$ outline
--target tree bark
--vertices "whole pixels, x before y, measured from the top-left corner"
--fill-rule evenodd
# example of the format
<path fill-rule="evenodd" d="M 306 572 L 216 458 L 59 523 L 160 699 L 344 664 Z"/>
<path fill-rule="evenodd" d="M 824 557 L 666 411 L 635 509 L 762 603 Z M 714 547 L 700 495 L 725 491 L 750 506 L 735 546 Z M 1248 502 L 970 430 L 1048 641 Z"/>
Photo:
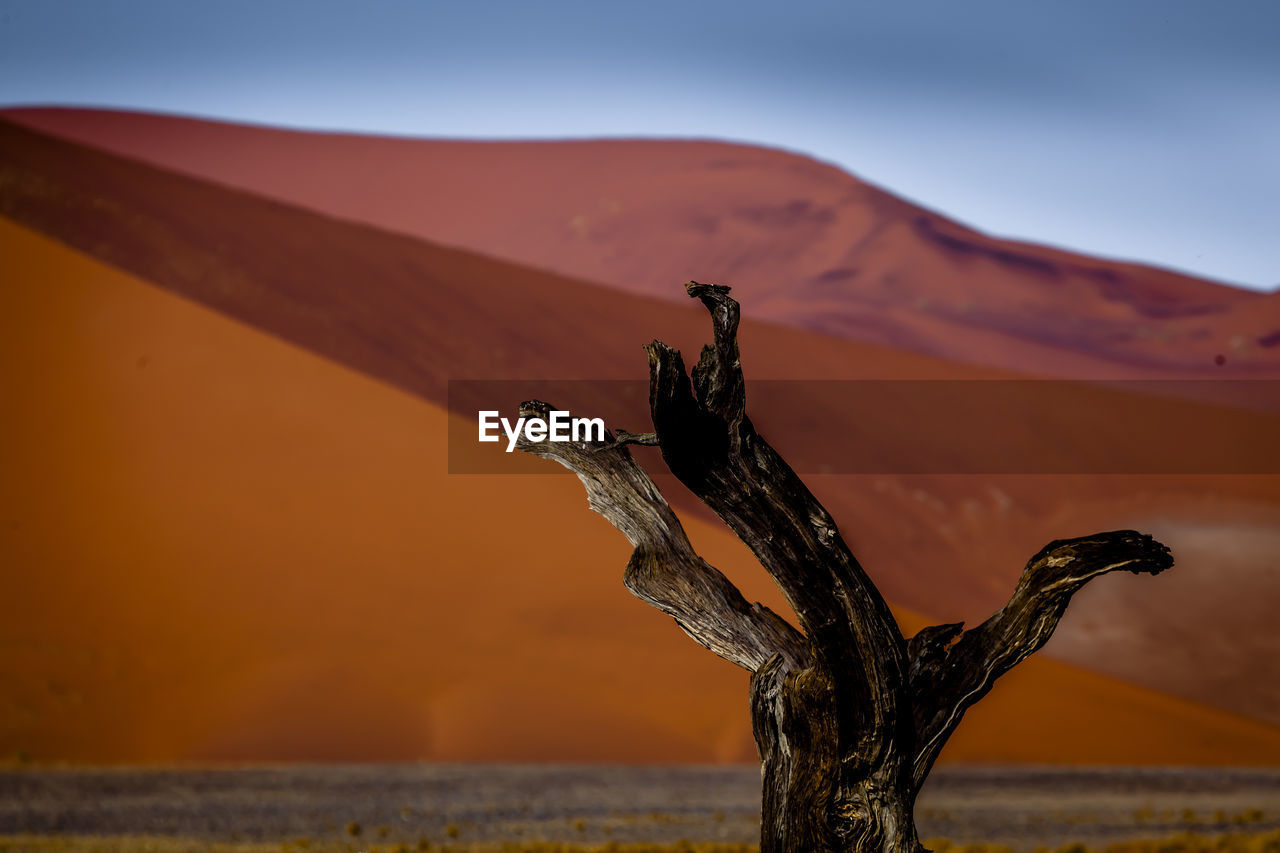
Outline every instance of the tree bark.
<path fill-rule="evenodd" d="M 715 335 L 689 375 L 679 352 L 657 340 L 648 345 L 652 434 L 607 433 L 602 442 L 519 441 L 520 449 L 557 461 L 579 475 L 593 509 L 605 516 L 635 547 L 623 580 L 633 594 L 670 615 L 695 641 L 750 672 L 750 709 L 762 766 L 762 853 L 914 853 L 921 849 L 913 819 L 914 801 L 933 763 L 968 707 L 987 693 L 998 677 L 1046 643 L 1074 593 L 1092 578 L 1117 569 L 1155 574 L 1173 565 L 1167 547 L 1135 531 L 1116 531 L 1050 543 L 1030 560 L 1009 602 L 983 624 L 966 632 L 961 624 L 932 626 L 906 642 L 886 603 L 846 545 L 834 521 L 786 462 L 754 429 L 745 410 L 745 386 L 736 338 L 740 309 L 725 286 L 689 282 L 687 292 L 708 307 Z M 741 539 L 775 580 L 800 621 L 799 630 L 759 603 L 749 604 L 727 578 L 696 555 L 671 508 L 625 447 L 631 443 L 657 444 L 669 469 Z M 533 400 L 521 405 L 521 416 L 546 419 L 553 406 Z"/>

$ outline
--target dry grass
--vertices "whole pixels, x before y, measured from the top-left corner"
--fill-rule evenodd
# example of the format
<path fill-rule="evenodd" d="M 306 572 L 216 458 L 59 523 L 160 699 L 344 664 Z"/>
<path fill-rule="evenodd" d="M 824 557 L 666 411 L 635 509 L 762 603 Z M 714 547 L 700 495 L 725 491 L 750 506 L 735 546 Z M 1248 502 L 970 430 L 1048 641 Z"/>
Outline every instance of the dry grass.
<path fill-rule="evenodd" d="M 0 836 L 0 853 L 757 853 L 757 845 L 677 842 L 670 844 L 620 843 L 592 844 L 573 844 L 546 842 L 512 842 L 482 844 L 434 843 L 424 839 L 415 844 L 363 843 L 357 840 L 327 841 L 298 840 L 272 843 L 258 842 L 226 843 L 167 838 L 119 837 Z M 1262 833 L 1236 833 L 1214 836 L 1185 833 L 1165 838 L 1114 843 L 1101 848 L 1091 848 L 1081 844 L 1068 844 L 1055 849 L 1037 848 L 1036 853 L 1280 853 L 1280 829 Z M 945 839 L 929 839 L 924 845 L 938 853 L 1014 853 L 1008 846 L 984 844 L 955 844 Z"/>
<path fill-rule="evenodd" d="M 1204 835 L 1185 833 L 1158 839 L 1146 839 L 1118 842 L 1095 848 L 1079 843 L 1067 844 L 1057 848 L 1039 847 L 1034 853 L 1280 853 L 1280 830 L 1257 833 L 1234 833 L 1219 835 Z M 1013 853 L 1012 849 L 1003 845 L 979 844 L 954 844 L 946 839 L 927 839 L 923 844 L 937 853 Z"/>
<path fill-rule="evenodd" d="M 363 844 L 358 841 L 319 841 L 222 843 L 169 838 L 123 837 L 83 837 L 9 836 L 0 838 L 0 853 L 758 853 L 758 844 L 740 844 L 677 842 L 669 844 L 630 843 L 574 844 L 551 842 L 452 843 L 442 844 L 421 841 L 416 844 L 396 843 Z"/>

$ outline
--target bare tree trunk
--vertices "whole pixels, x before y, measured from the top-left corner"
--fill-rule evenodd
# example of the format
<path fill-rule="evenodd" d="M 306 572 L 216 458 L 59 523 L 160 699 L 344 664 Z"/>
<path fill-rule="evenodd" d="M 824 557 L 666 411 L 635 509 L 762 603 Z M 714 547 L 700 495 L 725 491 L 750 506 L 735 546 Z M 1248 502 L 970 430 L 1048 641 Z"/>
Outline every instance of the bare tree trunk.
<path fill-rule="evenodd" d="M 905 641 L 886 604 L 841 537 L 835 522 L 782 458 L 755 431 L 745 412 L 745 388 L 736 339 L 739 311 L 727 287 L 690 282 L 686 290 L 710 310 L 715 337 L 689 375 L 679 352 L 657 341 L 648 345 L 651 412 L 655 433 L 606 435 L 603 442 L 520 441 L 520 449 L 560 462 L 580 476 L 592 507 L 617 527 L 635 547 L 623 581 L 636 596 L 671 615 L 685 632 L 711 651 L 751 672 L 750 705 L 763 778 L 762 853 L 915 853 L 920 850 L 913 817 L 914 801 L 935 759 L 967 708 L 987 693 L 998 677 L 1047 642 L 1073 594 L 1092 577 L 1119 569 L 1156 574 L 1173 564 L 1167 547 L 1131 530 L 1051 542 L 1029 561 L 1010 601 L 982 625 L 965 632 L 961 624 L 932 626 Z M 726 577 L 695 554 L 677 518 L 647 474 L 633 461 L 626 444 L 657 444 L 669 469 L 743 540 L 774 579 L 801 622 L 798 630 L 759 603 L 749 604 Z M 521 406 L 523 417 L 546 419 L 552 406 L 533 400 Z"/>

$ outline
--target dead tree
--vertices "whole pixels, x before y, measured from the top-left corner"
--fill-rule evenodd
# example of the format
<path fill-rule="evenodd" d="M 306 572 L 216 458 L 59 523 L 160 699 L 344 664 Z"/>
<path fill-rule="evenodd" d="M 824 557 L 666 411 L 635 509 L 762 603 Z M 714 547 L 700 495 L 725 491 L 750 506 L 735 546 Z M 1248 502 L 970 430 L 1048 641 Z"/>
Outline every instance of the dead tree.
<path fill-rule="evenodd" d="M 1074 593 L 1092 578 L 1118 569 L 1155 574 L 1173 565 L 1168 547 L 1136 531 L 1116 531 L 1049 543 L 1029 560 L 1008 603 L 975 629 L 963 630 L 963 623 L 932 626 L 905 640 L 886 603 L 846 545 L 833 519 L 776 451 L 755 430 L 745 412 L 745 389 L 736 337 L 740 308 L 724 286 L 690 282 L 686 290 L 708 308 L 714 324 L 714 344 L 706 346 L 690 377 L 679 352 L 657 340 L 647 346 L 653 434 L 606 433 L 603 442 L 521 441 L 520 449 L 559 462 L 579 476 L 593 509 L 607 518 L 635 546 L 623 582 L 634 595 L 671 616 L 697 643 L 750 672 L 750 705 L 763 776 L 762 853 L 919 853 L 913 810 L 921 784 L 966 710 L 989 691 L 996 679 L 1047 642 Z M 697 556 L 668 503 L 626 448 L 627 444 L 657 444 L 670 471 L 742 539 L 779 586 L 799 620 L 799 630 L 759 603 L 748 603 L 726 576 Z M 520 408 L 524 417 L 546 419 L 553 406 L 532 400 Z"/>

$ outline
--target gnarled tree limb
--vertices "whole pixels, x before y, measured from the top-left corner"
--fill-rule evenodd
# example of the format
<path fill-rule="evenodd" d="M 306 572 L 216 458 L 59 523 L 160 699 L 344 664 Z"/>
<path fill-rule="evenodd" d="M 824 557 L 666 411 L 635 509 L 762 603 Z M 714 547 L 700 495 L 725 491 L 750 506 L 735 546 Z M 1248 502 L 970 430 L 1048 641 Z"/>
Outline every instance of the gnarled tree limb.
<path fill-rule="evenodd" d="M 807 645 L 798 631 L 766 606 L 748 603 L 730 580 L 695 554 L 681 524 L 647 473 L 634 460 L 627 449 L 607 431 L 603 442 L 571 442 L 531 441 L 522 432 L 518 444 L 519 449 L 556 461 L 573 471 L 585 486 L 590 506 L 623 533 L 635 548 L 624 575 L 624 584 L 637 597 L 671 616 L 691 638 L 723 658 L 753 672 L 775 655 L 795 665 L 808 659 Z M 541 401 L 528 401 L 519 408 L 521 417 L 546 421 L 553 407 Z"/>
<path fill-rule="evenodd" d="M 902 710 L 907 665 L 906 644 L 888 606 L 844 542 L 831 516 L 776 451 L 756 431 L 745 411 L 745 386 L 736 338 L 740 308 L 725 286 L 689 282 L 685 289 L 711 312 L 715 341 L 704 348 L 690 378 L 679 352 L 656 340 L 649 345 L 651 415 L 661 452 L 670 470 L 744 542 L 774 579 L 796 613 L 813 649 L 814 664 L 801 670 L 772 664 L 752 680 L 753 727 L 761 750 L 766 805 L 762 817 L 762 851 L 827 850 L 881 847 L 887 838 L 909 847 L 916 844 L 901 756 L 900 730 L 910 731 L 910 714 Z"/>
<path fill-rule="evenodd" d="M 680 353 L 657 340 L 649 345 L 651 414 L 663 457 L 672 472 L 746 543 L 779 586 L 796 613 L 821 662 L 836 676 L 842 735 L 849 743 L 894 724 L 899 689 L 906 674 L 906 644 L 888 607 L 841 537 L 834 521 L 790 467 L 755 430 L 745 411 L 745 387 L 736 339 L 740 309 L 724 286 L 690 282 L 685 289 L 710 309 L 715 343 L 705 347 L 689 381 Z M 870 737 L 858 757 L 874 764 L 880 745 Z"/>
<path fill-rule="evenodd" d="M 917 741 L 913 772 L 917 788 L 922 784 L 939 752 L 967 709 L 988 693 L 996 679 L 1044 645 L 1051 636 L 1073 595 L 1088 581 L 1103 574 L 1123 569 L 1135 573 L 1157 574 L 1174 564 L 1168 548 L 1150 537 L 1131 530 L 1120 530 L 1049 543 L 1028 562 L 1009 602 L 978 627 L 961 633 L 962 624 L 942 625 L 924 629 L 912 639 L 909 652 L 911 659 L 910 673 Z"/>

